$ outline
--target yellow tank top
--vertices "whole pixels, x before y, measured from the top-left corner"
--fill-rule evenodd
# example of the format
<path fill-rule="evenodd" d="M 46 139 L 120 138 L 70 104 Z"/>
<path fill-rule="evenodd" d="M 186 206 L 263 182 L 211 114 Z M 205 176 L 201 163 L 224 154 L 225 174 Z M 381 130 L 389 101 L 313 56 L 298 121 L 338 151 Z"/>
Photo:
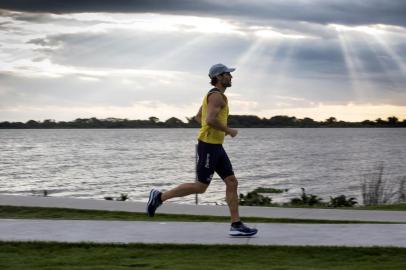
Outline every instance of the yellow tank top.
<path fill-rule="evenodd" d="M 219 90 L 215 88 L 210 90 L 208 94 L 204 97 L 202 107 L 201 123 L 201 127 L 198 136 L 198 140 L 208 143 L 213 144 L 223 144 L 225 135 L 225 132 L 215 129 L 211 127 L 206 123 L 207 107 L 208 96 L 213 93 L 221 93 L 224 98 L 226 105 L 218 112 L 217 118 L 223 125 L 227 126 L 227 122 L 229 113 L 228 101 L 226 96 L 219 91 Z"/>

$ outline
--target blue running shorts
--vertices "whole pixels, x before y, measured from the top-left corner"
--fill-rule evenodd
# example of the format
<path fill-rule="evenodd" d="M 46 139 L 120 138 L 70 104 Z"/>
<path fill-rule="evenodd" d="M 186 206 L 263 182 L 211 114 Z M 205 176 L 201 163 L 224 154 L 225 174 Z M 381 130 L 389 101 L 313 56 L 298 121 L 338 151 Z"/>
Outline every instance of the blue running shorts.
<path fill-rule="evenodd" d="M 198 181 L 208 185 L 210 183 L 215 171 L 223 180 L 229 176 L 234 175 L 232 165 L 226 152 L 221 144 L 212 144 L 203 142 L 199 140 L 197 148 L 198 159 L 196 168 Z"/>

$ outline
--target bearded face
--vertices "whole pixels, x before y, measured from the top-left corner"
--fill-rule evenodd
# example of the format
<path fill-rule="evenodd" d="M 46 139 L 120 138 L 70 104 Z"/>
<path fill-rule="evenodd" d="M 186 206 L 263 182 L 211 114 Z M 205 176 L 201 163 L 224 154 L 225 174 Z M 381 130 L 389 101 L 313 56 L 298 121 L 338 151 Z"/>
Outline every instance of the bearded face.
<path fill-rule="evenodd" d="M 220 75 L 220 83 L 221 83 L 223 87 L 228 88 L 226 87 L 231 87 L 232 85 L 232 81 L 231 83 L 232 77 L 232 75 L 231 74 L 227 72 L 228 73 L 224 73 Z"/>

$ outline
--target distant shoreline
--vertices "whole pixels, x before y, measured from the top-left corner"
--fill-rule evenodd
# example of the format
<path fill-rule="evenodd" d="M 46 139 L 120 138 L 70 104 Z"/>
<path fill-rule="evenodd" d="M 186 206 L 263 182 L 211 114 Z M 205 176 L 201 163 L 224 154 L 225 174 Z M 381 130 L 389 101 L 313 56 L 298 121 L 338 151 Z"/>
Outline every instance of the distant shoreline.
<path fill-rule="evenodd" d="M 147 120 L 133 120 L 116 118 L 98 119 L 94 117 L 92 118 L 79 118 L 72 121 L 61 121 L 57 122 L 52 119 L 48 119 L 41 121 L 30 120 L 26 122 L 7 122 L 9 121 L 0 122 L 0 129 L 96 129 L 151 128 L 199 128 L 200 124 L 192 117 L 188 118 L 186 123 L 177 118 L 172 117 L 163 122 L 155 117 L 151 117 Z M 360 122 L 350 122 L 340 121 L 333 117 L 328 118 L 324 121 L 316 121 L 310 118 L 299 119 L 295 117 L 283 116 L 274 116 L 270 118 L 261 118 L 257 116 L 249 115 L 230 115 L 228 121 L 229 126 L 237 128 L 401 128 L 406 127 L 406 120 L 400 121 L 396 116 L 388 117 L 386 121 L 380 118 L 373 121 L 369 120 L 365 120 Z"/>
<path fill-rule="evenodd" d="M 117 127 L 113 128 L 103 127 L 70 127 L 60 128 L 56 127 L 50 128 L 33 128 L 29 127 L 17 128 L 8 128 L 0 127 L 0 130 L 83 130 L 87 129 L 102 130 L 125 129 L 199 129 L 199 127 Z M 312 129 L 316 129 L 337 128 L 335 129 L 344 128 L 357 128 L 362 129 L 367 128 L 371 129 L 388 128 L 388 129 L 395 128 L 405 128 L 405 126 L 399 127 L 362 127 L 364 126 L 356 127 L 350 127 L 352 126 L 344 127 L 285 127 L 281 126 L 269 127 L 239 127 L 231 126 L 235 128 L 259 129 L 272 129 L 279 128 L 293 129 L 297 128 L 298 129 L 306 129 L 304 128 Z"/>

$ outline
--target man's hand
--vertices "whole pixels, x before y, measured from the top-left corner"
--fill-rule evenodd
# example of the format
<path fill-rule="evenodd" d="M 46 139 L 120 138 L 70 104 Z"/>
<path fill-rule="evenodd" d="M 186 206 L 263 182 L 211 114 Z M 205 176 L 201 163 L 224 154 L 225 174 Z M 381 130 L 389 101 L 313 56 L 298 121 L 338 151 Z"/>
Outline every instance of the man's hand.
<path fill-rule="evenodd" d="M 230 137 L 234 137 L 237 136 L 238 132 L 238 130 L 230 128 L 229 127 L 226 133 L 226 134 L 232 136 Z"/>

